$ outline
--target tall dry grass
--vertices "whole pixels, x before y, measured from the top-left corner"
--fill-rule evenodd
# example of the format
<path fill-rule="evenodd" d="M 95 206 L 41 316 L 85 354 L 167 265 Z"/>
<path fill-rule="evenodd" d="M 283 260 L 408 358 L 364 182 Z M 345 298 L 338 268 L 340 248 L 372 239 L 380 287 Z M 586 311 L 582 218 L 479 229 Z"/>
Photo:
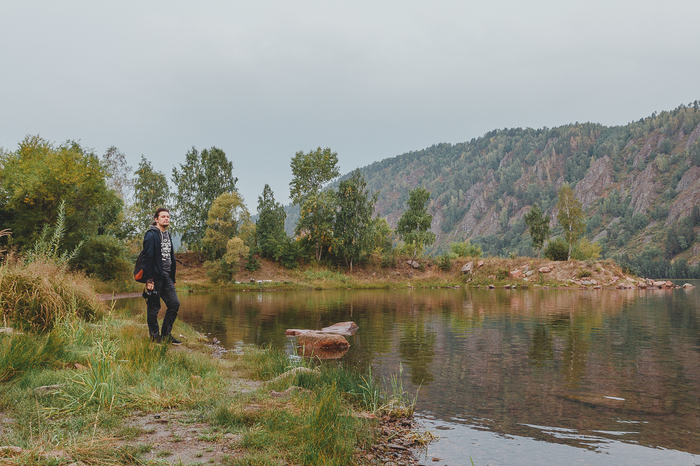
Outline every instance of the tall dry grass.
<path fill-rule="evenodd" d="M 88 321 L 96 320 L 104 311 L 104 305 L 98 301 L 88 281 L 82 276 L 69 272 L 65 268 L 50 262 L 38 260 L 26 265 L 20 261 L 6 260 L 0 267 L 0 315 L 3 321 L 15 327 L 34 332 L 42 333 L 51 329 L 58 320 L 72 316 Z"/>

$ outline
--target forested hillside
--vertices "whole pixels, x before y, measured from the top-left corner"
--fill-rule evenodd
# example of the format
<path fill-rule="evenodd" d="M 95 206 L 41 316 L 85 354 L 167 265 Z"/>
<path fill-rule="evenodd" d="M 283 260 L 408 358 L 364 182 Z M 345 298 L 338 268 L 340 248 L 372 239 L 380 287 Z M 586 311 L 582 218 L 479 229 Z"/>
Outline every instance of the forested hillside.
<path fill-rule="evenodd" d="M 368 182 L 368 191 L 380 193 L 376 211 L 394 227 L 406 207 L 409 190 L 421 186 L 431 191 L 430 211 L 433 215 L 432 229 L 438 238 L 428 253 L 435 254 L 445 250 L 453 242 L 469 239 L 490 255 L 534 255 L 523 217 L 536 202 L 550 218 L 554 237 L 562 232 L 556 221 L 557 190 L 565 183 L 571 184 L 586 213 L 586 238 L 600 243 L 604 257 L 614 257 L 645 275 L 688 277 L 687 266 L 697 265 L 700 258 L 700 247 L 697 243 L 700 191 L 700 102 L 696 102 L 650 116 L 624 126 L 608 127 L 592 123 L 576 123 L 553 128 L 495 130 L 468 142 L 454 144 L 444 143 L 377 162 L 361 169 Z"/>

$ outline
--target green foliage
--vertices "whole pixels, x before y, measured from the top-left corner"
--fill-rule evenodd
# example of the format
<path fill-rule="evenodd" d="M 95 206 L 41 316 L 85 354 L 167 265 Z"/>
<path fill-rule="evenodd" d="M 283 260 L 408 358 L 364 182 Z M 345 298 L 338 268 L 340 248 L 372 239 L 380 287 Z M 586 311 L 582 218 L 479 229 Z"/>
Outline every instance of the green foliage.
<path fill-rule="evenodd" d="M 65 267 L 76 255 L 82 244 L 82 240 L 71 252 L 66 251 L 60 252 L 61 245 L 65 232 L 65 201 L 61 201 L 59 207 L 54 231 L 50 238 L 47 238 L 50 230 L 50 225 L 44 225 L 41 236 L 37 240 L 31 250 L 29 250 L 25 256 L 25 262 L 30 263 L 37 261 L 51 262 L 60 267 Z"/>
<path fill-rule="evenodd" d="M 95 235 L 86 239 L 71 262 L 73 266 L 81 270 L 90 276 L 95 277 L 103 281 L 113 281 L 117 280 L 126 281 L 132 281 L 133 264 L 128 255 L 127 249 L 123 241 L 108 235 Z"/>
<path fill-rule="evenodd" d="M 478 245 L 472 244 L 469 240 L 462 242 L 455 242 L 450 245 L 450 251 L 457 257 L 471 257 L 480 258 L 483 253 L 481 247 Z"/>
<path fill-rule="evenodd" d="M 435 239 L 435 234 L 430 231 L 432 220 L 432 215 L 427 214 L 427 208 L 426 204 L 430 198 L 430 194 L 425 188 L 417 188 L 409 192 L 408 208 L 399 220 L 397 226 L 397 232 L 400 238 L 408 245 L 413 247 L 413 251 L 412 260 L 414 260 L 419 249 L 424 246 L 431 245 Z"/>
<path fill-rule="evenodd" d="M 336 152 L 332 152 L 330 148 L 321 149 L 319 146 L 317 149 L 305 153 L 302 151 L 297 152 L 291 161 L 291 166 L 293 179 L 290 183 L 290 196 L 294 204 L 303 205 L 306 200 L 311 196 L 317 195 L 325 184 L 339 176 L 338 159 Z"/>
<path fill-rule="evenodd" d="M 313 248 L 315 261 L 320 261 L 324 252 L 329 250 L 333 245 L 333 227 L 335 222 L 336 206 L 336 196 L 334 192 L 326 190 L 314 195 L 309 195 L 301 206 L 300 219 L 296 227 L 297 235 Z"/>
<path fill-rule="evenodd" d="M 0 335 L 0 383 L 7 382 L 19 374 L 26 372 L 35 368 L 48 366 L 61 357 L 65 344 L 56 333 L 52 332 L 45 338 L 39 338 L 35 335 L 23 334 L 13 334 L 6 336 Z"/>
<path fill-rule="evenodd" d="M 38 136 L 26 137 L 15 152 L 0 152 L 0 217 L 3 221 L 3 226 L 13 230 L 13 243 L 23 249 L 34 243 L 45 225 L 56 223 L 60 202 L 65 202 L 64 215 L 65 236 L 63 240 L 64 246 L 70 250 L 88 236 L 114 222 L 115 218 L 102 216 L 107 212 L 112 216 L 114 212 L 99 207 L 104 206 L 116 206 L 116 210 L 120 210 L 120 200 L 113 190 L 108 189 L 105 180 L 106 172 L 98 157 L 75 142 L 69 141 L 62 145 L 56 146 Z"/>
<path fill-rule="evenodd" d="M 392 252 L 388 252 L 384 254 L 383 254 L 381 258 L 380 265 L 383 268 L 395 268 L 397 264 L 397 260 L 395 254 Z"/>
<path fill-rule="evenodd" d="M 438 266 L 440 270 L 444 271 L 448 271 L 451 269 L 452 265 L 452 259 L 449 254 L 444 254 L 437 257 Z"/>
<path fill-rule="evenodd" d="M 224 256 L 227 251 L 229 241 L 239 234 L 239 230 L 242 225 L 250 222 L 250 215 L 240 195 L 236 192 L 225 192 L 218 196 L 212 203 L 207 216 L 207 226 L 204 237 L 201 242 L 203 251 L 207 254 L 210 260 L 215 260 Z"/>
<path fill-rule="evenodd" d="M 592 276 L 592 271 L 588 269 L 581 269 L 575 274 L 576 278 L 580 279 L 590 277 Z"/>
<path fill-rule="evenodd" d="M 571 256 L 571 251 L 573 246 L 583 234 L 585 227 L 583 220 L 583 211 L 581 202 L 576 199 L 573 191 L 569 185 L 565 184 L 559 189 L 557 207 L 559 211 L 556 218 L 563 229 L 564 240 L 568 243 L 568 248 L 567 261 Z"/>
<path fill-rule="evenodd" d="M 569 245 L 563 238 L 559 237 L 554 240 L 548 243 L 544 250 L 544 257 L 549 260 L 558 261 L 567 261 L 569 258 Z"/>
<path fill-rule="evenodd" d="M 245 266 L 245 270 L 253 272 L 257 270 L 261 267 L 261 263 L 259 259 L 258 259 L 252 255 L 249 255 Z"/>
<path fill-rule="evenodd" d="M 136 232 L 140 233 L 144 232 L 153 220 L 153 216 L 157 208 L 167 206 L 171 196 L 167 180 L 163 173 L 154 170 L 152 164 L 143 155 L 137 169 L 134 173 L 136 177 L 134 181 L 134 227 Z"/>
<path fill-rule="evenodd" d="M 332 191 L 321 191 L 323 186 L 339 175 L 337 153 L 331 152 L 330 148 L 322 149 L 320 147 L 307 153 L 300 151 L 295 154 L 291 161 L 291 166 L 293 178 L 290 184 L 290 196 L 294 204 L 300 205 L 300 217 L 295 230 L 297 235 L 302 236 L 313 246 L 315 260 L 320 261 L 324 252 L 332 246 L 332 233 L 336 208 L 336 196 Z"/>
<path fill-rule="evenodd" d="M 528 213 L 524 215 L 524 220 L 529 229 L 529 231 L 532 241 L 533 248 L 538 252 L 538 257 L 545 242 L 549 236 L 549 218 L 544 216 L 537 203 L 535 203 Z"/>
<path fill-rule="evenodd" d="M 509 270 L 504 268 L 498 268 L 495 273 L 496 279 L 501 280 L 503 280 L 509 278 L 510 274 Z"/>
<path fill-rule="evenodd" d="M 368 254 L 372 248 L 373 232 L 375 223 L 372 218 L 378 194 L 370 196 L 366 189 L 366 183 L 359 170 L 354 170 L 350 177 L 340 182 L 336 195 L 337 207 L 333 228 L 335 254 L 343 259 L 346 265 L 352 270 L 353 264 L 358 262 L 362 256 Z"/>
<path fill-rule="evenodd" d="M 205 233 L 209 212 L 215 199 L 224 193 L 235 193 L 237 179 L 232 175 L 233 165 L 222 150 L 215 147 L 205 149 L 200 153 L 193 147 L 186 155 L 185 163 L 181 165 L 179 171 L 176 166 L 172 172 L 172 179 L 177 189 L 175 196 L 176 208 L 177 230 L 182 232 L 182 240 L 193 250 L 200 250 Z"/>
<path fill-rule="evenodd" d="M 594 260 L 599 258 L 601 253 L 601 246 L 596 242 L 592 243 L 586 238 L 582 238 L 576 245 L 572 250 L 571 257 L 579 261 Z"/>
<path fill-rule="evenodd" d="M 693 220 L 691 216 L 680 221 L 674 223 L 667 231 L 665 243 L 665 256 L 669 259 L 686 250 L 694 243 L 696 236 L 693 226 Z"/>
<path fill-rule="evenodd" d="M 279 261 L 282 257 L 287 246 L 288 237 L 285 231 L 284 226 L 286 214 L 282 205 L 275 201 L 273 192 L 268 184 L 265 184 L 262 195 L 258 197 L 258 207 L 257 205 L 258 219 L 256 225 L 256 237 L 257 247 L 260 253 L 261 257 Z"/>

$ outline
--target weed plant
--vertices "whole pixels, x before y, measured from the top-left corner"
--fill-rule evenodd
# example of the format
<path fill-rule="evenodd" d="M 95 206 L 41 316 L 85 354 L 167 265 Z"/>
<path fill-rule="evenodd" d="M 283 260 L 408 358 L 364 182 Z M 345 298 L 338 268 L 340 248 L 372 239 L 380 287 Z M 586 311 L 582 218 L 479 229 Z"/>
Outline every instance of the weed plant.
<path fill-rule="evenodd" d="M 51 262 L 36 260 L 26 265 L 19 262 L 6 262 L 0 265 L 0 313 L 12 326 L 27 331 L 42 333 L 50 330 L 58 320 L 74 316 L 86 321 L 96 321 L 105 309 L 96 299 L 94 293 L 85 278 L 68 272 L 63 268 Z"/>

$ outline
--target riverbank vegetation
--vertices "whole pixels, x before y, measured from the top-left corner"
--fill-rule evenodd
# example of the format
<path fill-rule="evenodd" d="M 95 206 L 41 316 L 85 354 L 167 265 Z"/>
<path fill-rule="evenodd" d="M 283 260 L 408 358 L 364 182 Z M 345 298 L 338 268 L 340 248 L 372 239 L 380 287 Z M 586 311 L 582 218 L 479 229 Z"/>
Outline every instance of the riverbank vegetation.
<path fill-rule="evenodd" d="M 147 337 L 142 315 L 124 315 L 96 300 L 86 278 L 49 263 L 4 262 L 0 267 L 0 288 L 3 326 L 0 335 L 0 464 L 24 465 L 115 464 L 200 464 L 212 461 L 218 464 L 367 464 L 365 453 L 376 440 L 374 434 L 378 416 L 411 416 L 415 398 L 407 394 L 397 382 L 384 384 L 370 375 L 344 370 L 342 365 L 289 356 L 277 350 L 248 347 L 227 351 L 210 342 L 182 322 L 178 326 L 183 347 L 152 343 Z"/>

